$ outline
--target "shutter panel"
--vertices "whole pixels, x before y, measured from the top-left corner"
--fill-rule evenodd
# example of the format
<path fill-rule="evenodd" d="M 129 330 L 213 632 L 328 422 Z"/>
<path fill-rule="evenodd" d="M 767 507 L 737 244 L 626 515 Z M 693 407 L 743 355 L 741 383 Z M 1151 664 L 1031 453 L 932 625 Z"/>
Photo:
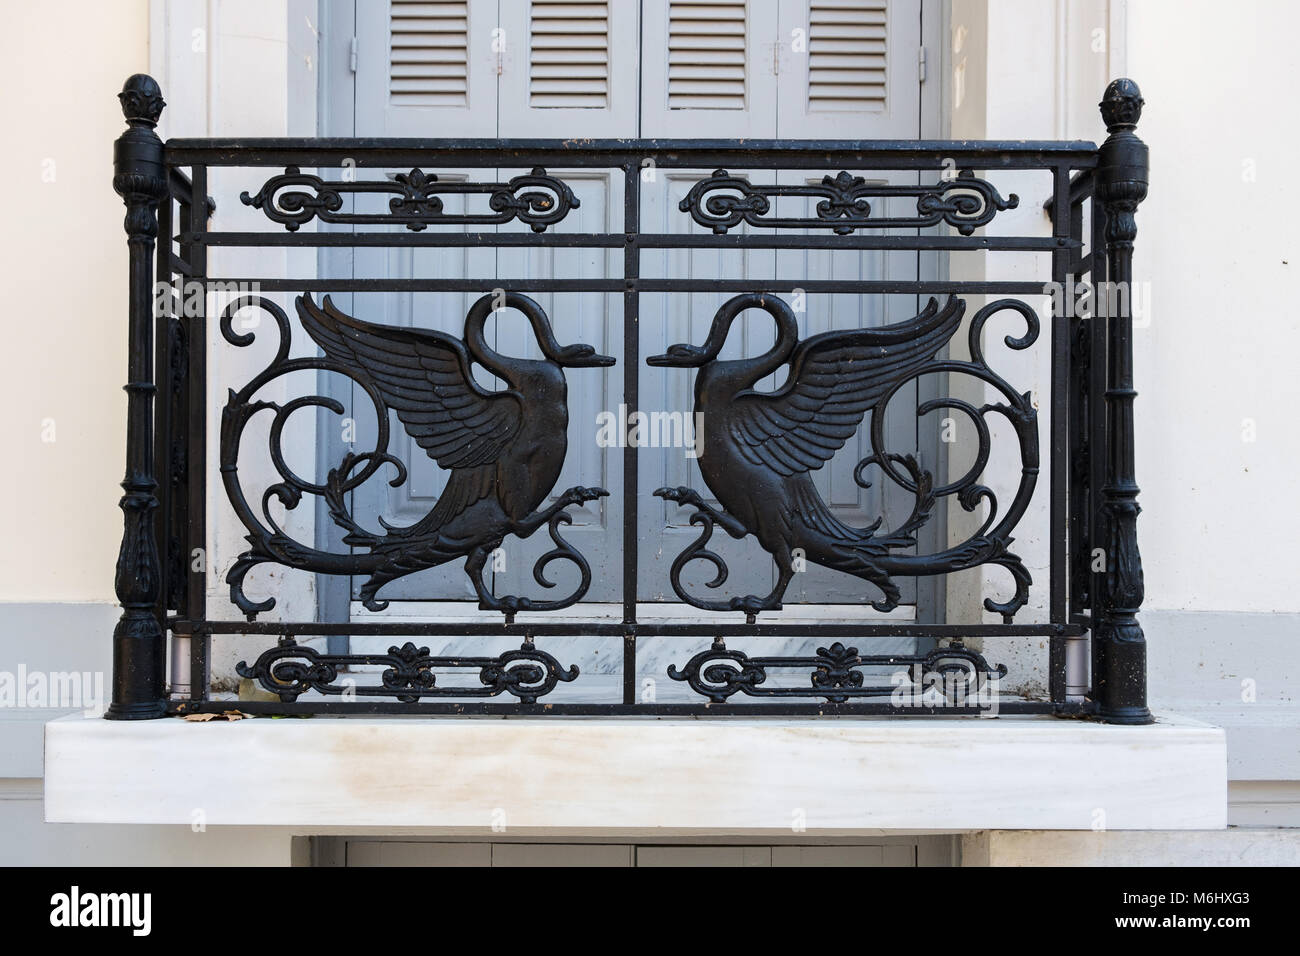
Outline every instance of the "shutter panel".
<path fill-rule="evenodd" d="M 777 8 L 776 0 L 667 0 L 643 5 L 642 135 L 648 137 L 770 137 L 775 135 Z"/>
<path fill-rule="evenodd" d="M 534 108 L 552 109 L 571 108 L 601 109 L 608 106 L 609 78 L 609 13 L 607 1 L 572 3 L 562 0 L 534 0 L 531 4 L 529 59 L 529 105 Z"/>
<path fill-rule="evenodd" d="M 808 36 L 808 72 L 807 95 L 809 111 L 880 111 L 886 107 L 886 0 L 811 0 Z"/>
<path fill-rule="evenodd" d="M 920 135 L 920 87 L 917 56 L 921 45 L 921 0 L 794 0 L 781 4 L 782 74 L 778 89 L 778 134 L 783 138 L 914 139 Z M 792 41 L 795 30 L 802 30 L 806 43 L 804 51 L 795 50 Z"/>
<path fill-rule="evenodd" d="M 387 7 L 362 5 L 357 13 L 356 135 L 363 136 L 453 137 L 495 136 L 497 129 L 497 74 L 492 31 L 496 26 L 496 2 L 477 0 L 389 0 Z"/>
<path fill-rule="evenodd" d="M 506 32 L 508 50 L 501 79 L 500 132 L 501 137 L 631 137 L 637 135 L 636 94 L 639 65 L 638 4 L 612 0 L 501 0 L 501 23 Z"/>
<path fill-rule="evenodd" d="M 400 106 L 464 107 L 467 102 L 468 55 L 468 3 L 416 2 L 409 0 L 393 0 L 390 10 L 389 49 L 390 103 Z"/>
<path fill-rule="evenodd" d="M 669 5 L 668 48 L 668 106 L 670 110 L 695 109 L 722 109 L 743 110 L 746 106 L 746 86 L 747 40 L 745 0 L 714 0 L 710 2 L 678 2 L 674 0 Z"/>

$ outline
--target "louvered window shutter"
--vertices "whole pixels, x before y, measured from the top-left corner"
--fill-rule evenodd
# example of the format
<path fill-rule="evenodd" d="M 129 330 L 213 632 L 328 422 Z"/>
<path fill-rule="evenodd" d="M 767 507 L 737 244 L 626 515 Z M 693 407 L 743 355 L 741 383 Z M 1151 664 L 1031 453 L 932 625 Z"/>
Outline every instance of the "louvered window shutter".
<path fill-rule="evenodd" d="M 357 13 L 356 135 L 447 137 L 496 136 L 497 76 L 492 30 L 497 26 L 496 3 L 432 0 L 389 0 L 385 17 L 367 3 Z"/>
<path fill-rule="evenodd" d="M 417 3 L 395 0 L 390 10 L 390 101 L 397 106 L 464 107 L 467 103 L 468 68 L 467 3 Z"/>
<path fill-rule="evenodd" d="M 778 133 L 783 138 L 907 139 L 919 136 L 919 96 L 920 0 L 795 0 L 781 4 L 782 74 L 779 78 Z M 802 37 L 802 50 L 796 47 L 798 37 Z"/>
<path fill-rule="evenodd" d="M 776 0 L 667 0 L 643 5 L 642 135 L 649 137 L 762 137 L 775 135 L 775 47 L 777 39 Z"/>
<path fill-rule="evenodd" d="M 500 135 L 504 137 L 629 137 L 637 135 L 636 92 L 638 66 L 638 5 L 624 0 L 500 0 L 501 23 L 506 32 L 508 50 L 501 79 Z"/>

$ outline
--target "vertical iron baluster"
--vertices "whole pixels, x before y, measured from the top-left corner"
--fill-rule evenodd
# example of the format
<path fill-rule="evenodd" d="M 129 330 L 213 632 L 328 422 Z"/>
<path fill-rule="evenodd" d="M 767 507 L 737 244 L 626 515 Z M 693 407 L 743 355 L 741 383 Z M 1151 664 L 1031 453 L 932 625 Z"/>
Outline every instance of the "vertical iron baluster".
<path fill-rule="evenodd" d="M 186 573 L 186 617 L 191 623 L 207 620 L 207 570 L 209 558 L 207 535 L 207 351 L 207 247 L 204 236 L 215 207 L 208 197 L 208 167 L 196 163 L 191 170 L 191 204 L 187 227 L 191 237 L 185 248 L 185 257 L 189 265 L 189 282 L 200 284 L 202 291 L 194 310 L 184 320 L 186 336 L 186 421 L 183 426 L 187 435 L 187 481 L 183 491 L 186 501 L 186 542 L 184 558 Z M 210 682 L 208 644 L 212 638 L 199 627 L 194 627 L 190 645 L 190 700 L 206 700 Z"/>
<path fill-rule="evenodd" d="M 181 194 L 181 184 L 174 182 L 175 171 L 168 169 L 169 194 L 159 203 L 155 282 L 155 382 L 154 421 L 156 494 L 159 501 L 157 531 L 161 557 L 160 604 L 164 611 L 175 611 L 178 617 L 184 617 L 184 587 L 186 563 L 183 556 L 183 538 L 180 527 L 184 519 L 184 499 L 178 493 L 184 470 L 184 435 L 178 417 L 181 411 L 180 392 L 184 380 L 183 335 L 175 299 L 173 250 L 172 241 L 176 201 Z M 189 681 L 188 636 L 173 625 L 170 643 L 169 695 L 188 695 Z"/>
<path fill-rule="evenodd" d="M 1068 458 L 1062 473 L 1069 509 L 1067 522 L 1069 541 L 1061 559 L 1061 569 L 1055 573 L 1063 575 L 1069 568 L 1069 579 L 1065 582 L 1068 611 L 1066 619 L 1072 622 L 1087 604 L 1086 596 L 1088 540 L 1086 432 L 1087 319 L 1081 317 L 1076 290 L 1086 275 L 1094 281 L 1083 253 L 1083 205 L 1092 188 L 1092 172 L 1084 171 L 1070 187 L 1069 209 L 1070 237 L 1077 245 L 1070 253 L 1067 271 L 1071 286 L 1066 297 L 1063 289 L 1062 302 L 1068 301 L 1068 320 L 1065 327 L 1067 373 L 1059 387 L 1064 393 L 1062 400 L 1066 410 Z M 1060 681 L 1060 700 L 1081 704 L 1087 697 L 1089 669 L 1089 645 L 1085 635 L 1061 638 L 1063 644 Z"/>
<path fill-rule="evenodd" d="M 624 216 L 625 250 L 623 267 L 625 286 L 623 307 L 624 355 L 623 403 L 634 412 L 639 409 L 640 345 L 639 317 L 640 235 L 641 167 L 637 162 L 629 162 L 624 168 Z M 636 630 L 639 566 L 639 453 L 635 443 L 625 442 L 623 458 L 623 622 L 626 626 L 623 650 L 622 703 L 630 707 L 636 703 L 636 661 L 637 641 Z M 626 430 L 626 422 L 620 422 L 619 427 Z"/>
<path fill-rule="evenodd" d="M 1058 625 L 1067 621 L 1068 583 L 1065 574 L 1067 563 L 1067 526 L 1069 450 L 1068 383 L 1070 371 L 1070 346 L 1074 311 L 1070 299 L 1074 278 L 1075 251 L 1064 245 L 1064 241 L 1075 237 L 1070 170 L 1069 164 L 1063 163 L 1054 168 L 1051 217 L 1058 244 L 1052 255 L 1052 281 L 1060 292 L 1052 299 L 1059 304 L 1051 314 L 1050 357 L 1050 414 L 1049 459 L 1051 492 L 1049 498 L 1049 618 Z M 1049 696 L 1054 703 L 1064 703 L 1066 698 L 1067 670 L 1065 638 L 1058 634 L 1049 638 Z"/>
<path fill-rule="evenodd" d="M 124 514 L 124 531 L 116 569 L 115 592 L 124 610 L 114 632 L 113 673 L 113 700 L 105 716 L 111 719 L 149 719 L 165 716 L 165 646 L 160 589 L 161 569 L 156 529 L 157 487 L 154 475 L 153 410 L 153 256 L 159 200 L 168 194 L 161 141 L 153 130 L 165 104 L 155 79 L 138 73 L 127 80 L 119 97 L 128 128 L 115 143 L 113 187 L 128 207 L 124 223 L 129 245 L 129 334 L 126 468 L 120 505 Z"/>
<path fill-rule="evenodd" d="M 1101 515 L 1105 545 L 1105 566 L 1097 608 L 1095 632 L 1097 670 L 1094 687 L 1101 717 L 1109 722 L 1135 724 L 1152 722 L 1146 699 L 1146 642 L 1137 614 L 1145 594 L 1136 531 L 1138 485 L 1135 480 L 1133 403 L 1132 282 L 1132 252 L 1136 232 L 1135 213 L 1148 188 L 1148 148 L 1134 132 L 1144 102 L 1134 81 L 1120 78 L 1109 85 L 1100 106 L 1109 135 L 1100 148 L 1096 190 L 1106 214 L 1106 237 L 1109 280 L 1106 293 L 1112 304 L 1108 312 L 1107 388 L 1105 393 L 1107 478 L 1102 491 Z"/>

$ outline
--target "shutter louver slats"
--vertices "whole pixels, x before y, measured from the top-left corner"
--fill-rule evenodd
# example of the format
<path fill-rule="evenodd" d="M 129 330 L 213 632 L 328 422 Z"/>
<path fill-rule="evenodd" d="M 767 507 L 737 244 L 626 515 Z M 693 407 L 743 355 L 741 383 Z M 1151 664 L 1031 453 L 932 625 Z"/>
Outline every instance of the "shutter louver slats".
<path fill-rule="evenodd" d="M 696 2 L 671 2 L 669 12 L 668 109 L 746 109 L 747 28 L 745 0 L 696 0 Z"/>
<path fill-rule="evenodd" d="M 532 0 L 530 15 L 529 105 L 534 108 L 560 108 L 603 109 L 609 105 L 609 13 L 607 0 L 588 2 L 564 2 L 560 0 Z"/>
<path fill-rule="evenodd" d="M 886 108 L 887 30 L 887 0 L 812 0 L 809 6 L 808 69 L 808 107 L 810 111 L 882 111 Z"/>
<path fill-rule="evenodd" d="M 468 81 L 468 4 L 464 2 L 414 2 L 410 0 L 390 0 L 389 92 L 392 105 L 410 107 L 463 107 L 467 105 Z"/>

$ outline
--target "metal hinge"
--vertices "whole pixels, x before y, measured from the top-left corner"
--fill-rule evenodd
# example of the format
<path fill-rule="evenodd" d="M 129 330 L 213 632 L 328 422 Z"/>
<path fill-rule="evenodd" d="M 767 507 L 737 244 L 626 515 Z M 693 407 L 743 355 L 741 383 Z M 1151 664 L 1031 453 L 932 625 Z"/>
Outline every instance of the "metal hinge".
<path fill-rule="evenodd" d="M 349 68 L 352 73 L 356 73 L 358 66 L 358 51 L 359 49 L 358 38 L 354 36 L 350 39 L 349 56 Z"/>
<path fill-rule="evenodd" d="M 927 48 L 921 47 L 918 52 L 918 78 L 920 82 L 925 82 L 927 78 Z"/>

